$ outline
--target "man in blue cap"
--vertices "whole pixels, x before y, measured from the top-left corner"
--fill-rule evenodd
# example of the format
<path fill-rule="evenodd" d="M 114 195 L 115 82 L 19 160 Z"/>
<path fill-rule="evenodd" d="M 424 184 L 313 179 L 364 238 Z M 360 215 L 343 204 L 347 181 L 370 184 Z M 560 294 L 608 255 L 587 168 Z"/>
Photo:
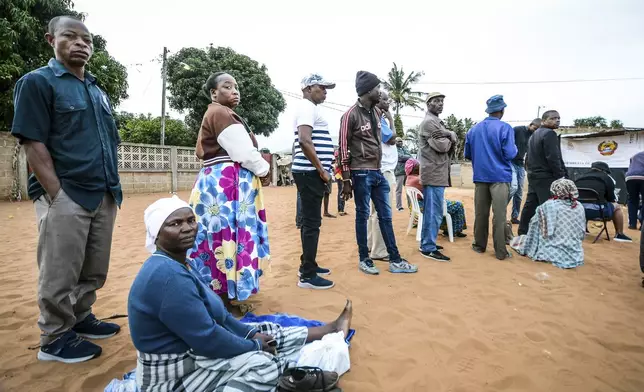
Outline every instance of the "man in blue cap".
<path fill-rule="evenodd" d="M 499 260 L 503 260 L 511 256 L 506 247 L 506 226 L 507 208 L 512 178 L 512 170 L 511 161 L 516 157 L 518 150 L 515 144 L 513 128 L 507 123 L 500 121 L 503 116 L 506 105 L 502 95 L 496 95 L 487 100 L 487 107 L 486 111 L 489 115 L 486 119 L 476 125 L 467 133 L 464 151 L 465 158 L 472 161 L 473 171 L 473 180 L 475 184 L 475 214 L 473 250 L 479 253 L 485 252 L 488 240 L 490 205 L 494 213 L 493 222 L 493 240 L 496 256 Z"/>

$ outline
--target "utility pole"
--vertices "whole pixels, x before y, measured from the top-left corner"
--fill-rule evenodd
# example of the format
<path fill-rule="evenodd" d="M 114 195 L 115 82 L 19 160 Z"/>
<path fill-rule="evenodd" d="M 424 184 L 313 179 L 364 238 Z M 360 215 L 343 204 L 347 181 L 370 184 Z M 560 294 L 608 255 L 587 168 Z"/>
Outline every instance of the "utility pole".
<path fill-rule="evenodd" d="M 167 62 L 167 51 L 168 53 L 167 47 L 164 47 L 163 53 L 162 72 L 162 96 L 161 119 L 161 137 L 160 143 L 163 147 L 165 139 L 165 131 L 166 109 L 166 90 L 167 68 L 166 66 Z"/>

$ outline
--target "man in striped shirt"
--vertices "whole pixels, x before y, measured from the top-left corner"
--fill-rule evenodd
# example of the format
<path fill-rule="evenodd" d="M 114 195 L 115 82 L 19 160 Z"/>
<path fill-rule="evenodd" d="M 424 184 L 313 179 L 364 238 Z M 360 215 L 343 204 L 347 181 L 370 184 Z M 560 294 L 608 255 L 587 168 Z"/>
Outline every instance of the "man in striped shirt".
<path fill-rule="evenodd" d="M 301 232 L 302 252 L 298 286 L 303 288 L 320 289 L 331 289 L 335 283 L 321 276 L 330 274 L 330 270 L 320 267 L 316 261 L 320 228 L 322 219 L 321 212 L 322 203 L 327 185 L 331 180 L 330 170 L 334 157 L 334 146 L 329 131 L 328 123 L 318 106 L 326 100 L 327 89 L 333 89 L 335 84 L 326 80 L 318 74 L 310 74 L 302 80 L 301 87 L 304 98 L 297 107 L 294 122 L 295 145 L 292 172 L 301 200 L 301 209 L 302 223 Z"/>

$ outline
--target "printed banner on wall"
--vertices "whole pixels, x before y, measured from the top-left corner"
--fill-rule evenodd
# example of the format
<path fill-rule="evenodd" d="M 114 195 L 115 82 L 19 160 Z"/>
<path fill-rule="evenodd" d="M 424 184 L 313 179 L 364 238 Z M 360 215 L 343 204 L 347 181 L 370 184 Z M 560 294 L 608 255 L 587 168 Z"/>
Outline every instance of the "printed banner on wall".
<path fill-rule="evenodd" d="M 561 147 L 563 160 L 567 168 L 587 168 L 591 166 L 592 162 L 599 161 L 605 162 L 612 168 L 628 168 L 632 156 L 644 149 L 644 132 L 629 132 L 623 135 L 613 136 L 605 136 L 582 138 L 561 138 Z"/>

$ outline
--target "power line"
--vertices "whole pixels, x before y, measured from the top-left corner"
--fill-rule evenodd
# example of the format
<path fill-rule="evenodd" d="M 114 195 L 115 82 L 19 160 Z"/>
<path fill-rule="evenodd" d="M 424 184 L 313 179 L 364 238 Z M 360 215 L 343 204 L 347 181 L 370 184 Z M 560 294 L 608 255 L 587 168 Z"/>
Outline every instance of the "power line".
<path fill-rule="evenodd" d="M 319 105 L 320 106 L 328 109 L 333 110 L 340 112 L 346 112 L 346 110 L 352 106 L 350 105 L 336 103 L 325 101 L 324 103 Z M 284 90 L 278 89 L 282 94 L 289 97 L 297 99 L 302 100 L 305 99 L 300 95 L 296 93 Z M 419 119 L 423 119 L 426 117 L 420 115 L 400 114 L 401 117 L 415 118 Z M 509 123 L 528 123 L 533 120 L 502 120 Z M 341 109 L 329 106 L 326 104 L 331 104 L 344 107 L 346 109 Z"/>
<path fill-rule="evenodd" d="M 521 84 L 543 84 L 566 83 L 588 83 L 599 82 L 622 81 L 639 81 L 644 80 L 644 77 L 627 77 L 623 78 L 608 78 L 586 79 L 576 79 L 554 80 L 521 81 L 475 81 L 455 82 L 433 81 L 420 81 L 414 84 L 425 85 L 498 85 Z M 337 80 L 336 83 L 355 83 L 351 80 Z"/>

